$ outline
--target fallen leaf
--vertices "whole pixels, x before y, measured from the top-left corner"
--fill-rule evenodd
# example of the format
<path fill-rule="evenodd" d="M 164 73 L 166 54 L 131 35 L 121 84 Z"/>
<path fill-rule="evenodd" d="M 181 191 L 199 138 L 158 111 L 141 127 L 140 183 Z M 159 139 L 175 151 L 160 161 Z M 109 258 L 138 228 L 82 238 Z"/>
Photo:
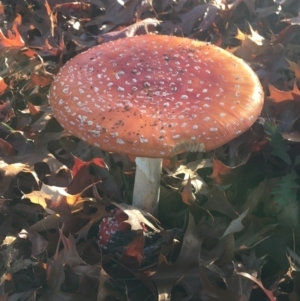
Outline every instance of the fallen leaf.
<path fill-rule="evenodd" d="M 95 158 L 90 161 L 86 162 L 85 162 L 80 159 L 76 157 L 74 157 L 74 162 L 72 170 L 73 175 L 73 179 L 71 184 L 69 185 L 68 190 L 70 194 L 74 194 L 78 193 L 82 191 L 92 184 L 98 182 L 102 178 L 95 176 L 93 176 L 90 172 L 90 168 L 91 164 L 94 164 L 100 167 L 103 172 L 103 176 L 106 177 L 109 175 L 108 168 L 106 164 L 102 158 Z"/>
<path fill-rule="evenodd" d="M 132 232 L 133 231 L 144 230 L 144 225 L 148 226 L 150 229 L 156 232 L 160 232 L 161 231 L 158 226 L 159 225 L 153 225 L 159 222 L 152 216 L 152 215 L 147 212 L 138 209 L 130 205 L 126 204 L 122 204 L 112 203 L 113 204 L 117 207 L 121 209 L 123 212 L 127 214 L 128 218 L 125 222 L 131 225 Z"/>
<path fill-rule="evenodd" d="M 269 299 L 271 301 L 276 301 L 276 300 L 272 292 L 272 291 L 267 290 L 263 285 L 260 280 L 253 276 L 248 273 L 242 272 L 237 272 L 237 274 L 247 278 L 251 280 L 260 287 Z"/>
<path fill-rule="evenodd" d="M 1 94 L 6 90 L 7 86 L 2 77 L 0 77 L 0 94 Z"/>
<path fill-rule="evenodd" d="M 132 265 L 131 261 L 136 261 L 138 264 L 140 266 L 144 258 L 144 254 L 143 254 L 145 243 L 145 237 L 143 233 L 139 233 L 130 243 L 123 248 L 123 251 L 120 260 L 120 262 L 127 266 L 131 266 Z"/>
<path fill-rule="evenodd" d="M 44 87 L 49 86 L 52 82 L 52 78 L 49 73 L 48 76 L 36 74 L 37 73 L 32 73 L 31 75 L 29 84 L 26 86 L 25 90 L 30 90 L 28 89 L 34 88 L 37 86 Z"/>
<path fill-rule="evenodd" d="M 3 194 L 8 190 L 10 183 L 17 174 L 21 172 L 27 172 L 31 173 L 34 177 L 38 184 L 39 180 L 36 174 L 29 168 L 27 164 L 18 163 L 12 164 L 8 164 L 3 161 L 0 161 L 0 171 L 2 174 L 2 176 L 0 180 L 0 193 Z"/>
<path fill-rule="evenodd" d="M 237 299 L 238 297 L 238 292 L 236 291 L 225 289 L 218 287 L 217 286 L 212 284 L 210 280 L 208 279 L 205 267 L 201 266 L 199 269 L 199 273 L 200 279 L 202 285 L 201 286 L 199 294 L 199 298 L 202 300 L 225 301 L 234 300 L 239 300 L 244 301 L 244 299 Z"/>
<path fill-rule="evenodd" d="M 66 192 L 66 187 L 64 187 L 50 186 L 43 183 L 41 189 L 38 191 L 32 191 L 31 193 L 25 194 L 24 193 L 24 198 L 29 198 L 32 203 L 41 205 L 49 214 L 53 214 L 54 212 L 53 210 L 48 207 L 51 207 L 55 205 L 51 203 L 56 203 L 58 204 L 64 200 L 71 208 L 78 204 L 79 204 L 79 206 L 82 201 L 79 194 L 72 195 Z M 75 209 L 78 210 L 78 208 Z"/>
<path fill-rule="evenodd" d="M 0 149 L 5 155 L 9 156 L 13 156 L 17 155 L 17 152 L 16 151 L 10 143 L 0 138 Z"/>
<path fill-rule="evenodd" d="M 288 153 L 290 147 L 283 138 L 280 129 L 280 127 L 273 122 L 266 120 L 264 123 L 264 129 L 266 133 L 269 137 L 268 138 L 270 146 L 271 144 L 272 150 L 272 155 L 273 155 L 279 158 L 285 162 L 286 164 L 291 165 L 291 159 Z"/>
<path fill-rule="evenodd" d="M 211 212 L 215 212 L 213 211 L 219 212 L 231 218 L 232 219 L 236 219 L 238 215 L 232 204 L 228 201 L 227 197 L 224 191 L 221 186 L 215 185 L 214 185 L 203 194 L 207 197 L 207 201 L 203 204 L 200 207 Z"/>
<path fill-rule="evenodd" d="M 244 228 L 244 224 L 243 226 L 242 221 L 246 216 L 248 214 L 249 208 L 248 208 L 237 218 L 231 221 L 230 225 L 228 227 L 225 231 L 222 237 L 225 237 L 226 235 L 231 234 L 242 231 Z"/>
<path fill-rule="evenodd" d="M 126 25 L 131 23 L 135 20 L 139 20 L 142 12 L 152 7 L 148 1 L 140 0 L 133 0 L 124 5 L 123 5 L 117 1 L 110 1 L 104 3 L 104 8 L 106 13 L 102 15 L 95 18 L 86 24 L 89 26 L 92 25 L 96 25 L 100 27 L 103 33 L 110 31 L 118 26 L 122 25 Z"/>
<path fill-rule="evenodd" d="M 279 224 L 268 225 L 257 231 L 254 230 L 253 224 L 250 224 L 243 235 L 236 239 L 235 243 L 236 245 L 236 249 L 249 249 L 254 247 L 263 241 L 267 239 L 268 239 L 272 232 L 271 231 L 275 229 L 278 225 Z"/>
<path fill-rule="evenodd" d="M 96 203 L 92 202 L 88 205 L 93 210 L 91 214 L 86 214 L 82 212 L 81 211 L 78 215 L 79 217 L 88 221 L 80 230 L 76 232 L 77 237 L 76 240 L 77 242 L 81 240 L 82 238 L 86 240 L 90 229 L 93 225 L 95 223 L 100 221 L 103 217 L 108 216 L 108 212 L 106 211 L 106 207 L 107 203 L 105 202 L 98 202 Z M 96 210 L 95 212 L 93 211 Z"/>
<path fill-rule="evenodd" d="M 209 178 L 213 179 L 217 184 L 223 184 L 225 177 L 227 177 L 233 173 L 234 169 L 234 168 L 227 166 L 222 162 L 219 160 L 215 158 L 213 158 L 212 163 L 213 161 L 212 165 L 213 171 Z"/>
<path fill-rule="evenodd" d="M 111 41 L 121 38 L 130 37 L 132 37 L 136 35 L 148 34 L 152 32 L 154 32 L 161 22 L 158 20 L 150 18 L 147 18 L 125 28 L 117 31 L 108 32 L 99 36 L 97 41 L 105 43 Z"/>
<path fill-rule="evenodd" d="M 187 183 L 184 187 L 184 188 L 181 193 L 182 200 L 186 205 L 190 206 L 194 205 L 196 198 L 193 192 L 193 187 L 191 182 L 191 178 L 189 178 Z"/>
<path fill-rule="evenodd" d="M 17 15 L 17 16 L 13 22 L 12 25 L 12 29 L 14 33 L 12 33 L 9 29 L 8 32 L 8 37 L 5 37 L 5 36 L 0 28 L 0 48 L 9 48 L 13 47 L 22 48 L 25 44 L 18 30 L 17 26 L 21 24 L 22 18 L 21 20 L 21 15 Z"/>
<path fill-rule="evenodd" d="M 200 222 L 196 225 L 193 217 L 190 214 L 189 219 L 189 223 L 184 236 L 181 249 L 179 255 L 174 263 L 168 263 L 163 255 L 158 266 L 156 271 L 152 277 L 151 277 L 155 283 L 157 288 L 158 296 L 158 301 L 170 300 L 172 290 L 176 284 L 183 287 L 187 296 L 194 296 L 198 293 L 200 280 L 199 270 L 200 266 L 200 257 L 201 247 L 204 236 L 203 230 L 201 230 L 202 222 Z"/>
<path fill-rule="evenodd" d="M 294 73 L 296 78 L 299 79 L 300 77 L 300 65 L 295 62 L 291 61 L 287 59 L 288 62 L 290 66 L 290 70 Z"/>
<path fill-rule="evenodd" d="M 270 84 L 268 86 L 270 94 L 268 97 L 269 100 L 270 98 L 273 102 L 278 103 L 290 100 L 300 100 L 300 91 L 297 86 L 296 82 L 295 80 L 293 90 L 286 91 L 280 90 L 279 90 Z"/>
<path fill-rule="evenodd" d="M 31 242 L 32 246 L 31 256 L 36 256 L 46 251 L 48 245 L 48 241 L 40 235 L 37 233 L 31 230 L 27 230 L 23 229 L 17 235 L 23 239 L 27 239 Z"/>
<path fill-rule="evenodd" d="M 215 20 L 217 14 L 219 10 L 217 6 L 212 4 L 204 4 L 202 5 L 197 5 L 189 11 L 185 13 L 178 14 L 178 17 L 181 21 L 177 23 L 169 22 L 163 22 L 161 25 L 162 29 L 162 33 L 167 34 L 173 34 L 179 32 L 184 35 L 190 35 L 196 32 L 203 32 L 209 29 L 213 24 Z"/>

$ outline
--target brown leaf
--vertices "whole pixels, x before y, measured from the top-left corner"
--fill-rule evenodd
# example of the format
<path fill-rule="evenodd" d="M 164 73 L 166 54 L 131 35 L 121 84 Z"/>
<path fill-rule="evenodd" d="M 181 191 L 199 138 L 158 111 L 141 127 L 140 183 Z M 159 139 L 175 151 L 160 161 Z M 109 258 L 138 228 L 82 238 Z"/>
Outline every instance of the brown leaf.
<path fill-rule="evenodd" d="M 211 189 L 206 192 L 205 193 L 208 199 L 205 203 L 201 205 L 202 208 L 209 211 L 216 211 L 221 213 L 224 214 L 232 219 L 234 219 L 238 217 L 237 213 L 230 202 L 228 200 L 223 189 L 217 185 L 213 185 Z"/>
<path fill-rule="evenodd" d="M 8 295 L 8 293 L 7 293 L 4 295 L 0 296 L 0 301 L 7 301 Z"/>
<path fill-rule="evenodd" d="M 149 18 L 147 18 L 125 28 L 120 30 L 105 33 L 105 34 L 99 36 L 98 38 L 98 42 L 104 42 L 104 43 L 121 38 L 130 37 L 137 35 L 139 35 L 148 34 L 155 31 L 157 27 L 161 22 L 155 19 Z"/>
<path fill-rule="evenodd" d="M 88 232 L 89 230 L 95 222 L 97 222 L 103 218 L 103 217 L 108 216 L 108 214 L 105 208 L 107 204 L 106 202 L 98 202 L 96 203 L 91 203 L 89 207 L 94 210 L 96 209 L 96 212 L 95 212 L 91 214 L 79 213 L 80 218 L 88 220 L 87 224 L 81 228 L 77 233 L 76 231 L 77 236 L 76 240 L 79 241 L 83 238 L 87 239 Z"/>
<path fill-rule="evenodd" d="M 251 0 L 235 0 L 230 4 L 227 6 L 231 9 L 235 9 L 242 3 L 244 3 L 247 7 L 250 13 L 253 14 L 255 11 L 255 5 L 253 1 Z"/>
<path fill-rule="evenodd" d="M 126 245 L 123 249 L 122 255 L 119 261 L 127 266 L 131 265 L 133 264 L 130 264 L 133 260 L 137 262 L 139 266 L 141 264 L 144 258 L 143 252 L 145 243 L 145 237 L 141 231 L 127 246 Z"/>
<path fill-rule="evenodd" d="M 289 296 L 289 301 L 296 301 L 300 300 L 300 272 L 298 271 L 294 271 L 293 273 L 292 271 L 293 286 L 293 290 Z"/>
<path fill-rule="evenodd" d="M 249 249 L 254 247 L 269 237 L 274 229 L 279 225 L 277 224 L 273 224 L 267 225 L 258 230 L 255 230 L 252 224 L 250 224 L 245 232 L 235 241 L 237 251 L 239 249 Z"/>
<path fill-rule="evenodd" d="M 62 231 L 60 231 L 60 238 L 64 247 L 64 255 L 65 261 L 70 267 L 74 267 L 81 264 L 85 264 L 85 262 L 79 255 L 76 249 L 76 246 L 74 237 L 71 235 L 70 234 L 68 238 L 63 235 Z"/>
<path fill-rule="evenodd" d="M 221 289 L 221 288 L 216 286 L 212 284 L 210 280 L 208 279 L 207 274 L 205 267 L 201 266 L 199 269 L 201 287 L 200 291 L 199 296 L 201 300 L 224 301 L 235 300 L 241 300 L 237 298 L 238 293 L 230 290 Z M 241 301 L 247 301 L 242 299 Z"/>
<path fill-rule="evenodd" d="M 0 149 L 4 154 L 9 156 L 13 156 L 17 155 L 17 152 L 16 151 L 10 143 L 6 141 L 1 138 L 0 139 Z"/>
<path fill-rule="evenodd" d="M 40 235 L 37 233 L 31 230 L 26 229 L 28 230 L 22 229 L 24 230 L 20 231 L 18 235 L 24 239 L 26 238 L 27 239 L 31 242 L 32 246 L 31 256 L 36 256 L 46 251 L 48 245 L 48 241 Z"/>
<path fill-rule="evenodd" d="M 40 113 L 40 110 L 32 104 L 29 102 L 28 103 L 28 108 L 30 112 L 31 115 L 35 115 Z"/>
<path fill-rule="evenodd" d="M 101 32 L 106 33 L 117 27 L 117 26 L 129 24 L 139 20 L 142 13 L 146 10 L 151 8 L 150 2 L 141 0 L 132 0 L 125 4 L 127 5 L 122 5 L 121 1 L 108 1 L 104 3 L 104 8 L 106 13 L 95 18 L 86 24 L 89 26 L 92 25 L 96 25 L 100 27 L 104 25 Z"/>
<path fill-rule="evenodd" d="M 171 293 L 173 287 L 178 284 L 184 288 L 187 295 L 193 296 L 198 293 L 200 280 L 199 274 L 200 262 L 200 255 L 201 247 L 204 236 L 202 227 L 203 225 L 201 221 L 196 225 L 191 214 L 189 217 L 189 223 L 184 236 L 181 249 L 177 259 L 176 259 L 175 263 L 168 263 L 164 257 L 161 257 L 162 261 L 158 266 L 156 272 L 152 277 L 153 281 L 156 283 L 158 294 L 158 300 L 169 300 Z"/>
<path fill-rule="evenodd" d="M 44 87 L 49 86 L 52 82 L 52 78 L 50 76 L 40 75 L 32 72 L 29 84 L 27 85 L 25 90 L 30 90 L 28 89 L 35 88 L 37 86 Z"/>
<path fill-rule="evenodd" d="M 286 18 L 281 20 L 281 22 L 286 22 L 292 25 L 300 25 L 300 15 L 296 16 L 298 17 Z"/>
<path fill-rule="evenodd" d="M 0 105 L 0 117 L 4 119 L 1 119 L 5 121 L 7 117 L 8 118 L 13 116 L 13 112 L 11 107 L 11 103 L 8 101 L 5 102 L 1 104 Z"/>
<path fill-rule="evenodd" d="M 237 272 L 237 274 L 247 278 L 251 280 L 260 287 L 269 299 L 271 301 L 276 301 L 276 300 L 272 292 L 272 291 L 266 289 L 263 285 L 260 280 L 248 273 L 244 272 Z"/>
<path fill-rule="evenodd" d="M 287 59 L 288 62 L 290 66 L 290 70 L 294 73 L 296 78 L 299 79 L 300 77 L 300 65 L 295 62 L 291 61 Z"/>
<path fill-rule="evenodd" d="M 14 177 L 16 177 L 18 173 L 23 172 L 28 172 L 32 174 L 34 176 L 37 183 L 39 182 L 37 175 L 29 168 L 27 164 L 18 163 L 12 164 L 8 164 L 3 161 L 0 161 L 0 171 L 2 174 L 0 181 L 0 191 L 3 195 L 9 188 L 10 182 L 12 181 Z"/>
<path fill-rule="evenodd" d="M 54 229 L 57 230 L 60 224 L 60 217 L 57 215 L 53 214 L 51 215 L 45 216 L 45 217 L 31 226 L 30 225 L 29 230 L 37 232 L 52 230 Z"/>
<path fill-rule="evenodd" d="M 193 187 L 191 182 L 191 178 L 189 176 L 187 184 L 185 185 L 183 191 L 182 189 L 181 195 L 183 203 L 184 203 L 189 206 L 194 205 L 196 198 L 193 192 Z"/>
<path fill-rule="evenodd" d="M 294 25 L 290 25 L 281 30 L 278 34 L 273 41 L 274 44 L 281 44 L 286 47 L 290 41 L 295 36 L 299 33 L 300 24 L 296 24 Z"/>
<path fill-rule="evenodd" d="M 167 34 L 173 34 L 178 32 L 184 35 L 190 35 L 196 32 L 203 32 L 210 28 L 215 21 L 217 14 L 219 10 L 216 5 L 210 4 L 206 4 L 202 5 L 198 5 L 194 7 L 186 13 L 179 14 L 178 16 L 182 22 L 174 23 L 169 21 L 161 23 L 162 29 L 162 33 Z"/>

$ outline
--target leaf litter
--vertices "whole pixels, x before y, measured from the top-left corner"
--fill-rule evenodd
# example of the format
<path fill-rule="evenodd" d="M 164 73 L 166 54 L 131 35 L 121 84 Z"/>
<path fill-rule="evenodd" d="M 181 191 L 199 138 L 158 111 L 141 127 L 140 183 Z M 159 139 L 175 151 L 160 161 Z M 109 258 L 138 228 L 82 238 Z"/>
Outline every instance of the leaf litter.
<path fill-rule="evenodd" d="M 300 67 L 299 3 L 295 0 L 275 1 L 224 0 L 220 1 L 94 0 L 77 2 L 58 0 L 3 0 L 0 4 L 0 233 L 1 240 L 0 265 L 0 300 L 149 300 L 250 301 L 259 300 L 300 301 L 299 251 L 300 241 L 299 225 L 300 125 L 299 121 Z M 261 80 L 266 96 L 265 105 L 261 116 L 249 131 L 228 144 L 210 153 L 185 153 L 164 161 L 159 215 L 157 219 L 131 206 L 135 167 L 133 158 L 102 152 L 64 131 L 52 116 L 47 97 L 49 88 L 55 75 L 65 62 L 90 47 L 113 40 L 148 33 L 184 36 L 213 43 L 243 59 L 251 66 Z M 112 241 L 106 249 L 100 246 L 98 232 L 104 218 L 112 218 L 117 207 L 127 217 L 123 222 L 129 224 L 113 234 Z"/>

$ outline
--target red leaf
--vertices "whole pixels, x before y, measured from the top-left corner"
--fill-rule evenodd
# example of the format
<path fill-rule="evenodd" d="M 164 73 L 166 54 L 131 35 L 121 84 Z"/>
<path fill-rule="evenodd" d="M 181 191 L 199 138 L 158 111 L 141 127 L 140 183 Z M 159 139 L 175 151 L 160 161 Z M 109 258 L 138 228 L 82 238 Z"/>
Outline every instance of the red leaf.
<path fill-rule="evenodd" d="M 28 108 L 30 112 L 31 115 L 35 115 L 39 113 L 41 111 L 37 109 L 34 105 L 29 102 L 28 103 Z"/>
<path fill-rule="evenodd" d="M 2 77 L 0 77 L 0 94 L 1 94 L 6 90 L 7 86 Z"/>
<path fill-rule="evenodd" d="M 74 177 L 72 182 L 68 188 L 68 192 L 71 194 L 74 194 L 82 192 L 85 189 L 92 184 L 100 181 L 101 179 L 106 177 L 106 173 L 108 173 L 107 167 L 103 159 L 101 158 L 95 158 L 90 161 L 86 162 L 83 161 L 76 157 L 74 157 L 74 164 L 72 169 L 73 177 Z M 102 177 L 92 175 L 90 172 L 90 166 L 93 166 L 91 165 L 95 165 L 102 169 L 105 169 Z"/>
<path fill-rule="evenodd" d="M 31 75 L 31 80 L 29 84 L 26 88 L 26 90 L 30 89 L 37 86 L 43 87 L 48 86 L 52 83 L 52 78 L 44 76 L 45 75 L 40 75 L 33 73 Z"/>
<path fill-rule="evenodd" d="M 209 176 L 218 184 L 222 184 L 224 179 L 223 180 L 224 176 L 227 176 L 231 174 L 234 168 L 227 166 L 222 162 L 217 159 L 214 158 L 212 163 L 213 165 L 213 173 Z"/>
<path fill-rule="evenodd" d="M 11 144 L 4 140 L 0 138 L 0 148 L 6 155 L 13 156 L 17 155 L 16 151 L 15 150 Z"/>
<path fill-rule="evenodd" d="M 138 233 L 140 234 L 124 248 L 123 251 L 122 256 L 120 260 L 122 262 L 124 262 L 124 264 L 128 264 L 128 262 L 132 262 L 132 260 L 136 260 L 140 266 L 144 258 L 143 252 L 145 243 L 145 235 L 144 237 L 143 233 Z"/>
<path fill-rule="evenodd" d="M 24 47 L 25 44 L 18 30 L 17 25 L 20 25 L 22 20 L 21 17 L 21 15 L 17 15 L 17 16 L 14 21 L 12 27 L 14 34 L 9 30 L 8 31 L 8 38 L 7 36 L 6 38 L 0 28 L 0 48 L 6 48 L 17 47 L 21 48 Z"/>
<path fill-rule="evenodd" d="M 300 91 L 297 86 L 296 81 L 294 84 L 293 90 L 283 91 L 284 90 L 279 90 L 273 86 L 269 84 L 269 88 L 270 96 L 267 97 L 273 101 L 273 102 L 278 103 L 289 100 L 300 100 Z"/>

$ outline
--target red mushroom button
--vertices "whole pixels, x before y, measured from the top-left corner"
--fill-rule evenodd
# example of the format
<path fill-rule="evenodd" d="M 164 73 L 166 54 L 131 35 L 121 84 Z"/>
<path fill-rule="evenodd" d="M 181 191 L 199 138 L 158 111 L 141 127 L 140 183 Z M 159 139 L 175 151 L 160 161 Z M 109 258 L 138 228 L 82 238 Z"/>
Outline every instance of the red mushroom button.
<path fill-rule="evenodd" d="M 130 225 L 125 221 L 129 218 L 128 217 L 121 209 L 117 208 L 111 211 L 110 210 L 109 216 L 104 217 L 101 221 L 99 225 L 99 230 L 98 235 L 100 247 L 101 247 L 105 250 L 109 244 L 112 240 L 114 235 L 118 232 L 124 232 L 130 229 Z"/>
<path fill-rule="evenodd" d="M 134 204 L 153 213 L 157 207 L 161 167 L 161 159 L 186 151 L 206 151 L 214 149 L 226 143 L 244 132 L 255 122 L 261 111 L 263 104 L 263 92 L 259 81 L 252 69 L 244 62 L 222 49 L 203 42 L 173 36 L 146 35 L 121 39 L 94 47 L 78 55 L 65 64 L 55 79 L 50 91 L 50 101 L 55 116 L 64 128 L 76 136 L 104 150 L 138 156 L 135 187 L 133 200 Z"/>

